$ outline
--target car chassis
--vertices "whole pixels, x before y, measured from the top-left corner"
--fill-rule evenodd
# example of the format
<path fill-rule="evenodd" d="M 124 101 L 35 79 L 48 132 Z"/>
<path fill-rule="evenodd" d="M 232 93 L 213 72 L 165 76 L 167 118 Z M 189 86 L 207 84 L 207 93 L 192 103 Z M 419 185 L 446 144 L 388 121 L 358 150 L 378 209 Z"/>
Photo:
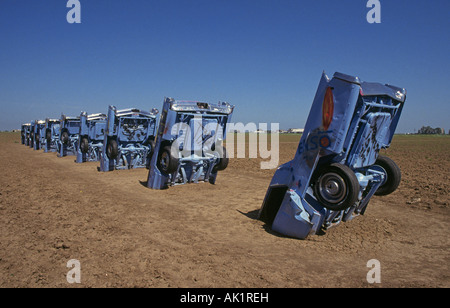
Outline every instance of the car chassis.
<path fill-rule="evenodd" d="M 372 195 L 386 195 L 393 192 L 399 185 L 401 176 L 400 169 L 390 158 L 379 155 L 379 151 L 390 146 L 406 97 L 406 90 L 395 86 L 363 82 L 359 78 L 336 72 L 331 80 L 323 73 L 301 138 L 294 159 L 278 167 L 269 186 L 258 217 L 275 231 L 284 235 L 302 239 L 311 234 L 317 234 L 344 221 L 348 221 L 364 213 Z"/>
<path fill-rule="evenodd" d="M 211 104 L 194 101 L 181 101 L 170 98 L 165 98 L 161 115 L 154 152 L 150 164 L 147 186 L 154 189 L 164 189 L 171 186 L 202 181 L 215 184 L 218 171 L 224 170 L 228 164 L 228 156 L 222 141 L 226 138 L 226 127 L 231 118 L 234 107 L 224 101 L 217 104 Z"/>

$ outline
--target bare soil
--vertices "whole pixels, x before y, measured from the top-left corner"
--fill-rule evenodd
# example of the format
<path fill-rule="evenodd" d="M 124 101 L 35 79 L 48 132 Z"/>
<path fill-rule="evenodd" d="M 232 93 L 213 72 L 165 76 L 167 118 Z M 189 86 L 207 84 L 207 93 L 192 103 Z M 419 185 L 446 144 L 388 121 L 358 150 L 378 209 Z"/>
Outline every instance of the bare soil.
<path fill-rule="evenodd" d="M 36 151 L 19 144 L 19 133 L 0 133 L 0 287 L 226 287 L 294 287 L 450 287 L 449 264 L 449 230 L 450 138 L 446 136 L 396 136 L 390 149 L 383 154 L 395 160 L 402 170 L 402 182 L 398 190 L 389 196 L 372 198 L 365 215 L 331 229 L 324 234 L 301 240 L 285 237 L 270 230 L 257 216 L 274 170 L 259 169 L 260 159 L 231 159 L 228 168 L 219 174 L 215 185 L 205 183 L 176 186 L 162 191 L 146 188 L 148 169 L 123 170 L 104 173 L 97 171 L 98 162 L 76 164 L 73 156 L 58 158 L 55 153 Z M 293 158 L 300 136 L 288 136 L 280 140 L 280 164 Z M 81 265 L 81 284 L 69 284 L 66 279 L 69 259 L 78 259 Z M 369 284 L 366 279 L 370 259 L 379 259 L 381 266 L 381 284 Z"/>

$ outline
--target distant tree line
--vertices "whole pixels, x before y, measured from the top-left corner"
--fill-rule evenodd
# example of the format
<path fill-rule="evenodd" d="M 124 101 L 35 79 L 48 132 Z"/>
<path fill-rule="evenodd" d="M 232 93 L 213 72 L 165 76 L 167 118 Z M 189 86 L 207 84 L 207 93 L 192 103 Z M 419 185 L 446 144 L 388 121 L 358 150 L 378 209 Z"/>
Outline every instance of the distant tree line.
<path fill-rule="evenodd" d="M 433 128 L 429 126 L 423 126 L 423 127 L 419 129 L 418 134 L 445 134 L 445 130 L 442 128 Z"/>

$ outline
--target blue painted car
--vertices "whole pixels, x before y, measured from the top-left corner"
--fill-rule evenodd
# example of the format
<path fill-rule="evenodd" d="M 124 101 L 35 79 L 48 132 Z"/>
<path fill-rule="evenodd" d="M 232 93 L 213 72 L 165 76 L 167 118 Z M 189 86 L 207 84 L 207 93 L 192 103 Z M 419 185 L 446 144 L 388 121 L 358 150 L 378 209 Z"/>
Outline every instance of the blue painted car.
<path fill-rule="evenodd" d="M 34 148 L 35 132 L 36 121 L 34 120 L 32 120 L 30 124 L 29 135 L 29 141 L 28 145 L 30 148 Z"/>
<path fill-rule="evenodd" d="M 106 114 L 99 113 L 93 114 L 88 114 L 85 112 L 80 113 L 80 123 L 79 142 L 77 142 L 77 155 L 76 162 L 81 163 L 89 161 L 99 161 L 101 156 L 103 145 L 106 127 L 107 118 Z"/>
<path fill-rule="evenodd" d="M 148 167 L 154 144 L 154 139 L 157 123 L 157 116 L 158 110 L 154 109 L 151 112 L 132 108 L 117 110 L 115 106 L 109 106 L 102 150 L 100 160 L 100 170 L 104 172 L 112 171 L 116 169 L 130 169 Z"/>
<path fill-rule="evenodd" d="M 43 146 L 44 150 L 44 153 L 52 152 L 56 152 L 58 148 L 59 139 L 60 133 L 60 119 L 55 119 L 47 118 L 45 121 L 45 138 Z"/>
<path fill-rule="evenodd" d="M 361 81 L 358 77 L 337 73 L 331 79 L 323 73 L 300 141 L 294 159 L 278 167 L 269 186 L 258 217 L 275 231 L 284 235 L 302 239 L 311 234 L 316 234 L 344 221 L 348 221 L 359 215 L 364 214 L 370 199 L 374 195 L 386 195 L 395 191 L 400 182 L 401 174 L 399 167 L 390 158 L 379 155 L 379 151 L 390 146 L 396 128 L 406 99 L 406 90 L 395 86 Z"/>
<path fill-rule="evenodd" d="M 231 119 L 234 107 L 224 101 L 215 104 L 193 101 L 183 101 L 165 97 L 161 114 L 159 127 L 157 132 L 154 152 L 150 163 L 147 186 L 154 189 L 164 189 L 171 186 L 189 183 L 208 182 L 214 185 L 218 171 L 224 170 L 228 164 L 228 159 L 223 142 L 226 136 L 226 127 Z"/>
<path fill-rule="evenodd" d="M 33 141 L 32 139 L 34 151 L 35 150 L 39 150 L 43 148 L 44 139 L 45 135 L 45 121 L 43 120 L 37 120 L 32 122 L 33 132 Z"/>
<path fill-rule="evenodd" d="M 29 140 L 30 134 L 31 123 L 23 123 L 21 127 L 21 143 L 24 145 L 29 146 L 30 138 Z"/>
<path fill-rule="evenodd" d="M 60 122 L 60 133 L 59 138 L 57 144 L 58 157 L 63 157 L 69 155 L 75 156 L 77 152 L 76 148 L 79 136 L 80 124 L 80 117 L 72 117 L 62 114 Z"/>

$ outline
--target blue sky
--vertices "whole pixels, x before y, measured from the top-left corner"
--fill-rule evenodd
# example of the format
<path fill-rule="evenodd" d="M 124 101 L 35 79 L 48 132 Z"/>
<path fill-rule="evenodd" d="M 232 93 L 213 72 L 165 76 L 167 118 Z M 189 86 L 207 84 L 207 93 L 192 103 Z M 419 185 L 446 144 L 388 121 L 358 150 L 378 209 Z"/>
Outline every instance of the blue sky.
<path fill-rule="evenodd" d="M 305 123 L 322 71 L 326 71 L 330 76 L 336 71 L 359 76 L 362 80 L 387 83 L 406 88 L 408 92 L 406 104 L 397 132 L 412 132 L 424 125 L 449 129 L 450 100 L 448 84 L 449 60 L 450 0 L 381 0 L 381 24 L 368 24 L 366 0 L 312 0 L 308 1 L 288 0 L 81 0 L 81 24 L 68 24 L 66 0 L 0 0 L 0 130 L 19 128 L 21 123 L 48 117 L 59 118 L 62 112 L 68 115 L 78 115 L 82 110 L 89 113 L 106 112 L 109 104 L 120 109 L 134 107 L 145 109 L 161 108 L 164 97 L 212 102 L 227 101 L 236 106 L 232 122 L 279 123 L 281 128 L 302 127 Z"/>

